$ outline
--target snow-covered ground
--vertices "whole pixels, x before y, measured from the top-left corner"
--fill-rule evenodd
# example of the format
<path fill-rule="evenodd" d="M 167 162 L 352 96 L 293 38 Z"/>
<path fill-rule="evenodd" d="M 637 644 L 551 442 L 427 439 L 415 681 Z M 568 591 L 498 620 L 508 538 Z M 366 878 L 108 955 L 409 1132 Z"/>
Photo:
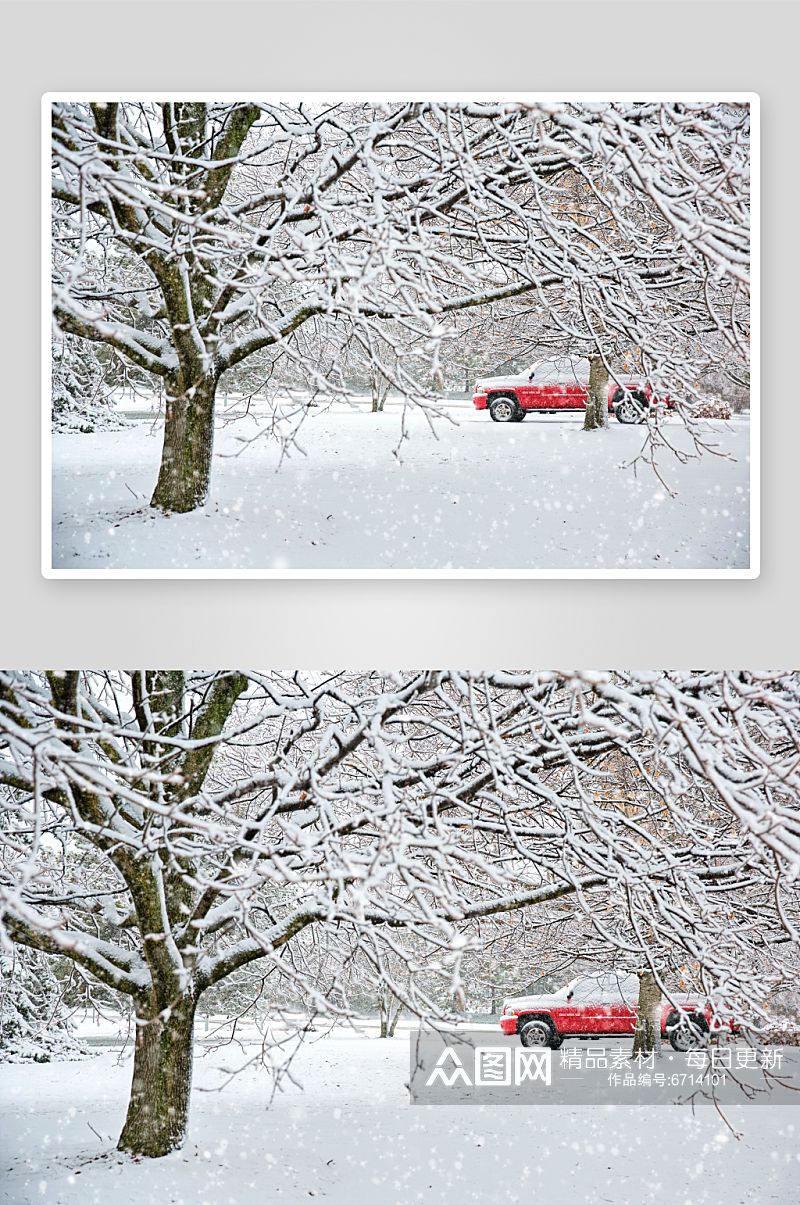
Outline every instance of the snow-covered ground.
<path fill-rule="evenodd" d="M 305 1090 L 290 1086 L 268 1107 L 269 1075 L 255 1063 L 217 1092 L 227 1077 L 218 1068 L 238 1067 L 257 1051 L 255 1045 L 197 1053 L 188 1140 L 182 1150 L 160 1160 L 135 1160 L 114 1150 L 126 1110 L 131 1064 L 110 1048 L 83 1062 L 0 1066 L 0 1201 L 9 1205 L 150 1205 L 258 1205 L 323 1198 L 336 1205 L 478 1202 L 482 1204 L 541 1201 L 556 1205 L 795 1205 L 800 1198 L 800 1110 L 766 1106 L 732 1109 L 729 1116 L 743 1136 L 737 1140 L 712 1108 L 689 1108 L 573 1107 L 419 1107 L 408 1103 L 409 1036 L 388 1040 L 350 1036 L 343 1029 L 330 1036 L 312 1035 L 294 1064 Z"/>
<path fill-rule="evenodd" d="M 298 439 L 306 455 L 295 452 L 281 463 L 277 442 L 266 437 L 246 445 L 239 442 L 257 432 L 251 419 L 221 425 L 216 438 L 211 497 L 203 509 L 188 515 L 165 515 L 147 505 L 157 477 L 162 442 L 159 425 L 138 419 L 126 430 L 53 437 L 52 570 L 80 573 L 294 575 L 492 575 L 619 573 L 637 575 L 713 573 L 750 570 L 750 424 L 747 418 L 704 424 L 705 435 L 726 457 L 708 454 L 683 465 L 666 451 L 658 459 L 668 490 L 648 467 L 624 468 L 641 450 L 643 429 L 611 421 L 608 432 L 583 433 L 581 415 L 536 415 L 519 424 L 500 424 L 462 404 L 448 410 L 457 425 L 439 419 L 434 439 L 424 417 L 416 412 L 405 420 L 410 437 L 402 442 L 402 463 L 392 453 L 400 441 L 400 409 L 393 407 L 378 415 L 339 404 L 310 413 Z M 669 422 L 669 438 L 686 451 L 691 445 L 681 425 Z"/>

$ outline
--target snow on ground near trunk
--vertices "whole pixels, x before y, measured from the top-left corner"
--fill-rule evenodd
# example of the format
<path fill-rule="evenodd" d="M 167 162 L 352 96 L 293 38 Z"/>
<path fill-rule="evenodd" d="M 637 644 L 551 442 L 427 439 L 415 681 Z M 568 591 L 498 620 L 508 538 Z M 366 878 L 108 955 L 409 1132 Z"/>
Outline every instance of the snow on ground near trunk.
<path fill-rule="evenodd" d="M 648 467 L 622 468 L 642 448 L 643 428 L 612 423 L 606 432 L 582 432 L 582 415 L 534 416 L 519 424 L 496 424 L 484 413 L 452 408 L 457 427 L 439 419 L 435 440 L 421 414 L 408 417 L 402 464 L 392 455 L 401 434 L 398 410 L 374 415 L 340 406 L 314 414 L 304 423 L 299 440 L 307 456 L 295 452 L 280 465 L 277 442 L 263 437 L 232 457 L 256 428 L 241 420 L 219 428 L 216 439 L 211 495 L 202 511 L 168 516 L 148 506 L 160 463 L 161 431 L 140 420 L 125 431 L 56 435 L 53 440 L 53 570 L 337 572 L 341 571 L 682 571 L 747 570 L 750 565 L 749 420 L 703 424 L 704 435 L 734 460 L 710 454 L 681 465 L 671 453 L 660 452 L 659 465 L 674 499 Z M 680 424 L 669 422 L 669 438 L 686 451 L 691 443 Z"/>
<path fill-rule="evenodd" d="M 409 1037 L 391 1039 L 326 1036 L 308 1042 L 294 1064 L 305 1091 L 290 1086 L 268 1110 L 269 1078 L 265 1071 L 250 1066 L 221 1092 L 200 1090 L 218 1087 L 224 1078 L 215 1067 L 241 1065 L 248 1056 L 228 1050 L 207 1052 L 196 1060 L 189 1132 L 185 1148 L 163 1159 L 137 1161 L 114 1150 L 126 1109 L 132 1064 L 108 1050 L 87 1062 L 0 1067 L 0 1201 L 12 1205 L 129 1205 L 258 1205 L 323 1198 L 335 1205 L 477 1202 L 488 1205 L 544 1200 L 562 1205 L 663 1205 L 789 1205 L 799 1200 L 798 1110 L 765 1106 L 731 1109 L 729 1116 L 743 1136 L 737 1140 L 712 1108 L 680 1108 L 518 1107 L 419 1107 L 407 1103 Z"/>

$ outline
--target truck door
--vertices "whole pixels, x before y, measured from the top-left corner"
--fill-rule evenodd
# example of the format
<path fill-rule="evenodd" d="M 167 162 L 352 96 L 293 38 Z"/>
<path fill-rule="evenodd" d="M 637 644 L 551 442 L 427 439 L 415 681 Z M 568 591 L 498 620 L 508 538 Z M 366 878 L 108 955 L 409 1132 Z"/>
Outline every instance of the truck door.
<path fill-rule="evenodd" d="M 611 1013 L 610 1004 L 604 1000 L 600 982 L 596 976 L 592 975 L 578 981 L 573 988 L 564 1011 L 565 1028 L 561 1031 L 572 1035 L 587 1034 L 606 1034 L 610 1033 Z"/>
<path fill-rule="evenodd" d="M 556 363 L 549 362 L 543 362 L 537 367 L 534 381 L 536 398 L 535 402 L 536 408 L 549 410 L 565 409 L 568 405 L 568 396 L 567 385 Z"/>

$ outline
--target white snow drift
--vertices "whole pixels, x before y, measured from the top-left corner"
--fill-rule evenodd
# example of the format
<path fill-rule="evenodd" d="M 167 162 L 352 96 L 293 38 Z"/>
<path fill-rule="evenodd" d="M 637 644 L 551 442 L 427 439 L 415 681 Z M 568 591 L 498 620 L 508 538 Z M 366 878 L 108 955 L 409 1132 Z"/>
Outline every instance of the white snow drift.
<path fill-rule="evenodd" d="M 581 415 L 536 415 L 519 424 L 496 424 L 484 413 L 456 407 L 436 423 L 436 438 L 420 413 L 405 416 L 408 438 L 402 439 L 399 407 L 377 415 L 341 405 L 311 413 L 302 426 L 297 449 L 281 459 L 279 442 L 264 435 L 246 444 L 259 430 L 251 420 L 219 421 L 210 501 L 195 513 L 167 515 L 148 506 L 159 466 L 161 430 L 141 419 L 125 430 L 53 436 L 52 571 L 148 573 L 321 574 L 492 575 L 625 573 L 633 575 L 750 572 L 750 424 L 746 418 L 704 424 L 704 434 L 717 451 L 683 462 L 662 449 L 657 462 L 663 481 L 645 464 L 629 467 L 643 445 L 643 428 L 612 423 L 607 431 L 583 432 Z M 687 453 L 692 447 L 678 421 L 668 420 L 670 441 Z"/>
<path fill-rule="evenodd" d="M 3 1172 L 0 1202 L 16 1205 L 51 1202 L 60 1205 L 144 1205 L 152 1201 L 187 1205 L 263 1205 L 268 1201 L 297 1203 L 320 1197 L 334 1205 L 474 1202 L 483 1205 L 544 1201 L 570 1205 L 721 1205 L 788 1205 L 795 1201 L 800 1162 L 797 1109 L 762 1106 L 732 1108 L 728 1118 L 743 1135 L 737 1139 L 714 1109 L 607 1107 L 423 1107 L 408 1104 L 409 1035 L 387 1040 L 338 1034 L 314 1037 L 303 1048 L 294 1065 L 301 1088 L 288 1085 L 269 1108 L 270 1076 L 255 1062 L 218 1092 L 228 1078 L 220 1067 L 240 1068 L 259 1048 L 255 1045 L 207 1052 L 196 1064 L 189 1136 L 184 1148 L 158 1160 L 122 1156 L 114 1147 L 126 1112 L 131 1062 L 108 1049 L 89 1062 L 0 1067 L 0 1154 Z"/>

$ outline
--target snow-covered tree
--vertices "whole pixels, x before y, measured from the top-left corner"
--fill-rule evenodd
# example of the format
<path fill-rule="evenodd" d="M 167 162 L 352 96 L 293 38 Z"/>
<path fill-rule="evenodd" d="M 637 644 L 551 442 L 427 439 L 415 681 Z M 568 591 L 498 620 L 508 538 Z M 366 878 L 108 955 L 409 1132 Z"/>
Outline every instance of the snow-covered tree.
<path fill-rule="evenodd" d="M 687 984 L 755 1026 L 767 993 L 796 980 L 800 857 L 800 676 L 786 672 L 544 672 L 295 673 L 150 671 L 0 674 L 0 769 L 3 849 L 0 918 L 11 941 L 71 960 L 133 1001 L 138 1025 L 131 1100 L 119 1147 L 153 1156 L 175 1149 L 184 1140 L 189 1102 L 194 1016 L 203 993 L 247 966 L 277 976 L 316 1012 L 333 1018 L 351 1015 L 345 980 L 355 957 L 406 1010 L 432 1021 L 451 1014 L 439 991 L 464 1008 L 464 960 L 483 947 L 480 929 L 495 918 L 513 940 L 516 922 L 571 947 L 571 958 L 602 959 L 653 972 L 668 999 Z M 48 852 L 55 840 L 87 854 L 55 865 Z"/>
<path fill-rule="evenodd" d="M 61 333 L 52 341 L 52 430 L 57 431 L 89 433 L 99 429 L 120 427 L 124 425 L 114 411 L 105 369 L 98 359 L 91 344 L 74 336 Z"/>
<path fill-rule="evenodd" d="M 69 1012 L 63 1002 L 63 984 L 56 978 L 48 955 L 19 945 L 9 953 L 0 953 L 0 1061 L 19 1062 L 33 1061 L 38 1062 L 62 1061 L 84 1058 L 88 1053 L 87 1048 L 75 1036 Z"/>
<path fill-rule="evenodd" d="M 354 333 L 371 357 L 383 341 L 387 321 L 425 351 L 432 382 L 442 382 L 440 350 L 457 314 L 513 313 L 516 305 L 580 354 L 593 354 L 612 375 L 616 357 L 629 350 L 640 358 L 643 376 L 657 396 L 671 395 L 689 425 L 698 354 L 709 331 L 746 363 L 749 248 L 749 114 L 747 105 L 692 102 L 510 103 L 410 102 L 325 104 L 316 99 L 305 105 L 197 101 L 58 103 L 53 104 L 53 203 L 54 315 L 62 331 L 113 347 L 133 364 L 163 381 L 167 398 L 162 463 L 152 505 L 183 512 L 202 504 L 209 488 L 216 388 L 221 376 L 257 353 L 273 353 L 328 395 L 345 391 L 335 356 L 317 359 L 308 348 L 341 347 Z M 402 368 L 392 373 L 384 372 L 415 404 L 435 406 L 436 396 Z"/>

